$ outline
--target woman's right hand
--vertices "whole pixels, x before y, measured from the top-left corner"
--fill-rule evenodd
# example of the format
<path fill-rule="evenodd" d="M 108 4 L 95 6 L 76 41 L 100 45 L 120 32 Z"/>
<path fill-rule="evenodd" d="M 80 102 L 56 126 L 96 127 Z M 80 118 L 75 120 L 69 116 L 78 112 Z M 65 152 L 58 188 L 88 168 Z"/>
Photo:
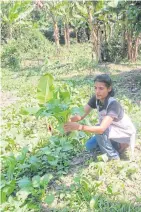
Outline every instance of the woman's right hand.
<path fill-rule="evenodd" d="M 70 118 L 71 123 L 72 122 L 77 122 L 83 119 L 82 118 L 80 115 L 76 115 Z"/>

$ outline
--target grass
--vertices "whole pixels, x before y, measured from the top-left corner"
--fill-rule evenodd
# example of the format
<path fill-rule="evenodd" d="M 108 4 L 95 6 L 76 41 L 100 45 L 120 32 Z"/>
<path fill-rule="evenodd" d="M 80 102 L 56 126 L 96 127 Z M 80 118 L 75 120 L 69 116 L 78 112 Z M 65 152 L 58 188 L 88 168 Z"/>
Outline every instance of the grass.
<path fill-rule="evenodd" d="M 141 86 L 140 82 L 141 76 L 140 66 L 136 64 L 104 64 L 98 65 L 91 62 L 90 51 L 90 46 L 86 44 L 73 45 L 69 52 L 62 47 L 60 55 L 51 54 L 47 64 L 34 64 L 34 66 L 28 66 L 28 63 L 24 63 L 23 71 L 13 72 L 6 69 L 2 69 L 2 97 L 4 101 L 2 105 L 2 155 L 2 179 L 4 183 L 3 188 L 6 188 L 8 179 L 8 159 L 13 154 L 17 161 L 11 172 L 13 174 L 12 179 L 17 181 L 15 188 L 7 197 L 7 201 L 2 206 L 2 211 L 17 211 L 19 210 L 28 211 L 95 211 L 99 212 L 116 211 L 127 212 L 125 211 L 137 212 L 141 212 L 141 199 L 140 188 L 141 164 L 141 111 L 140 104 L 141 94 L 140 92 Z M 123 159 L 119 162 L 115 162 L 111 161 L 106 163 L 101 161 L 94 160 L 93 156 L 89 154 L 85 151 L 85 142 L 92 135 L 79 132 L 73 134 L 63 141 L 57 134 L 51 135 L 47 130 L 45 119 L 36 119 L 32 116 L 23 116 L 21 112 L 23 108 L 37 105 L 36 92 L 38 81 L 41 75 L 46 72 L 53 74 L 57 85 L 64 83 L 70 84 L 72 99 L 75 105 L 85 105 L 89 99 L 93 92 L 93 79 L 97 73 L 109 73 L 113 80 L 116 96 L 132 119 L 137 129 L 137 138 L 135 152 L 135 161 L 127 161 Z M 35 186 L 33 192 L 23 199 L 20 200 L 17 192 L 20 190 L 18 182 L 25 176 L 31 179 L 35 176 L 40 176 L 50 173 L 54 176 L 44 190 Z M 42 148 L 49 147 L 53 155 L 61 147 L 61 142 L 69 142 L 74 147 L 70 150 L 66 151 L 60 150 L 58 166 L 53 166 L 48 164 L 46 156 L 40 152 Z M 21 152 L 24 147 L 29 147 L 22 166 L 17 158 L 22 156 Z M 96 111 L 86 119 L 86 123 L 96 124 L 96 117 L 95 119 Z M 54 195 L 54 200 L 52 204 L 45 201 L 46 195 Z M 54 128 L 54 133 L 56 133 L 57 124 L 52 118 L 50 122 Z M 56 138 L 58 143 L 54 143 Z M 20 206 L 20 201 L 23 202 Z"/>

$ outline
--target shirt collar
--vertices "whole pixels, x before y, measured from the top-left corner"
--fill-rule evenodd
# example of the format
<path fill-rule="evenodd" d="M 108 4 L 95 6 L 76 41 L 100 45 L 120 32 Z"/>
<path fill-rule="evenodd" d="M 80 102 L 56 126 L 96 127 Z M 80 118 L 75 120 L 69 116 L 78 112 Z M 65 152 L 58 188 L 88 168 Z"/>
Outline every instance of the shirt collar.
<path fill-rule="evenodd" d="M 105 99 L 103 103 L 99 100 L 97 100 L 97 104 L 102 108 L 103 108 L 107 107 L 109 98 L 110 98 L 110 95 L 108 95 Z"/>

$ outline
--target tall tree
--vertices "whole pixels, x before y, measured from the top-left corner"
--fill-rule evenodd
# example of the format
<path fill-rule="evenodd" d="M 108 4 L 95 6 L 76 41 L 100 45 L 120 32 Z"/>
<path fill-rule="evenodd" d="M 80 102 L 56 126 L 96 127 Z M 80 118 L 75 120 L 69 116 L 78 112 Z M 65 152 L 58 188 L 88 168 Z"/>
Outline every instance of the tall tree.
<path fill-rule="evenodd" d="M 128 5 L 126 6 L 127 10 L 126 14 L 127 14 L 126 20 L 127 26 L 126 31 L 128 47 L 128 59 L 134 62 L 137 60 L 138 56 L 139 41 L 141 38 L 141 2 L 133 2 L 133 1 Z"/>
<path fill-rule="evenodd" d="M 72 15 L 72 11 L 74 4 L 73 2 L 69 2 L 68 0 L 64 0 L 66 1 L 62 1 L 62 6 L 60 7 L 60 11 L 59 15 L 61 16 L 62 22 L 64 26 L 64 36 L 65 44 L 68 48 L 70 45 L 70 32 L 69 25 L 71 21 Z"/>
<path fill-rule="evenodd" d="M 92 46 L 92 58 L 94 59 L 96 55 L 96 60 L 97 62 L 101 62 L 102 61 L 101 52 L 102 41 L 100 21 L 99 22 L 98 16 L 101 12 L 102 9 L 104 5 L 104 1 L 103 0 L 101 1 L 84 1 L 84 3 L 77 3 L 77 7 L 79 12 L 82 16 L 86 18 L 89 26 L 90 32 L 90 38 Z"/>
<path fill-rule="evenodd" d="M 54 0 L 50 1 L 46 1 L 36 0 L 36 3 L 37 7 L 43 9 L 41 10 L 45 10 L 46 14 L 46 19 L 49 20 L 51 19 L 53 25 L 54 33 L 53 35 L 54 37 L 55 42 L 57 49 L 58 52 L 60 45 L 59 38 L 59 34 L 58 21 L 59 21 L 58 19 L 59 15 L 58 15 L 60 11 L 60 8 L 62 5 L 61 1 L 56 1 Z"/>
<path fill-rule="evenodd" d="M 58 22 L 60 17 L 59 16 L 61 6 L 62 8 L 62 3 L 59 1 L 58 1 L 52 0 L 54 1 L 49 1 L 44 3 L 45 5 L 45 6 L 47 13 L 47 17 L 50 18 L 51 18 L 53 24 L 54 32 L 54 39 L 56 44 L 57 50 L 58 51 L 60 46 L 59 37 L 59 33 Z"/>
<path fill-rule="evenodd" d="M 137 60 L 138 56 L 139 42 L 141 38 L 141 2 L 139 1 L 124 1 L 126 0 L 119 2 L 118 6 L 116 7 L 115 11 L 117 14 L 117 20 L 116 24 L 118 24 L 123 27 L 121 28 L 120 26 L 119 33 L 121 30 L 122 34 L 122 48 L 123 56 L 127 55 L 129 60 L 133 62 L 134 62 Z M 125 48 L 127 42 L 127 52 Z"/>
<path fill-rule="evenodd" d="M 7 29 L 6 35 L 5 35 L 8 39 L 12 39 L 13 35 L 13 31 L 15 26 L 19 23 L 21 23 L 21 19 L 23 21 L 34 9 L 35 8 L 35 4 L 32 4 L 31 0 L 27 0 L 29 1 L 12 1 L 14 2 L 9 1 L 5 2 L 4 0 L 2 3 L 2 31 L 4 27 L 6 29 Z"/>

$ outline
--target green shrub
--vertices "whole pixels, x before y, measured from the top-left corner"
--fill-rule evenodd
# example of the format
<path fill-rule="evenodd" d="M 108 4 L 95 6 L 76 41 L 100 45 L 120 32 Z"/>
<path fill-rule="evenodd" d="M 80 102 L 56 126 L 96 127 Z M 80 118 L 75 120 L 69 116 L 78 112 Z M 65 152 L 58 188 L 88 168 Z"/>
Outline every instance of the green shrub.
<path fill-rule="evenodd" d="M 1 54 L 2 67 L 5 68 L 7 67 L 8 68 L 13 71 L 19 71 L 21 66 L 21 63 L 20 52 L 16 44 L 15 40 L 13 40 L 11 41 L 3 47 L 2 56 Z"/>
<path fill-rule="evenodd" d="M 43 34 L 37 29 L 23 29 L 21 33 L 21 35 L 17 40 L 17 45 L 22 53 L 25 54 L 30 57 L 33 58 L 36 56 L 39 57 L 45 57 L 45 56 L 50 54 L 50 53 L 54 52 L 54 48 L 55 49 L 51 42 L 47 40 Z"/>

